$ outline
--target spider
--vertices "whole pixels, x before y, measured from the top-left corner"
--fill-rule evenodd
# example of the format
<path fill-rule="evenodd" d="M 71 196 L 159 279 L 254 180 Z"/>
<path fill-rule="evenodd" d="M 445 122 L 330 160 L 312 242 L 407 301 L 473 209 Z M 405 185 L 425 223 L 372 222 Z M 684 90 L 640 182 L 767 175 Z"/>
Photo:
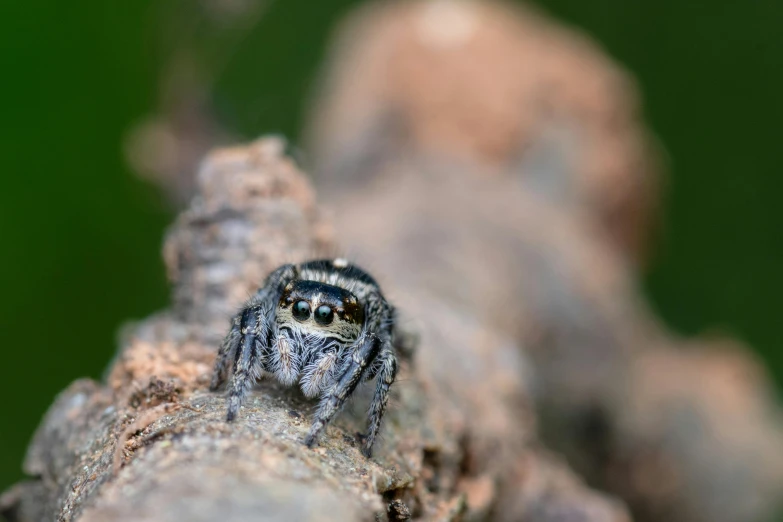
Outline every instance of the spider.
<path fill-rule="evenodd" d="M 290 264 L 279 267 L 268 276 L 263 285 L 233 318 L 230 329 L 219 350 L 210 388 L 214 391 L 228 379 L 229 369 L 233 364 L 232 377 L 227 387 L 228 401 L 227 422 L 235 418 L 248 391 L 264 371 L 289 387 L 298 383 L 305 396 L 312 398 L 320 396 L 320 403 L 313 423 L 304 441 L 308 447 L 312 447 L 323 428 L 340 410 L 362 380 L 368 381 L 377 377 L 374 394 L 368 413 L 368 432 L 362 439 L 362 453 L 369 458 L 386 408 L 390 388 L 395 379 L 398 363 L 392 342 L 396 316 L 394 307 L 386 301 L 376 281 L 363 270 L 343 259 L 310 261 L 296 265 Z"/>

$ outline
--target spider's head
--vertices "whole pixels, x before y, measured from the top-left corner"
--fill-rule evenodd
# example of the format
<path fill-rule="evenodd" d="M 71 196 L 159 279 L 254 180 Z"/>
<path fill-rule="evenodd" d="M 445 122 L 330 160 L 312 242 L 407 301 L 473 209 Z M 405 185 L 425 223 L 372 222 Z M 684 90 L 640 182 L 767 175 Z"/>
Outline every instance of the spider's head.
<path fill-rule="evenodd" d="M 364 321 L 364 311 L 362 305 L 353 293 L 340 287 L 310 280 L 300 280 L 289 284 L 284 291 L 279 302 L 277 312 L 277 322 L 280 327 L 287 325 L 297 328 L 305 333 L 337 338 L 343 341 L 352 341 L 359 337 Z"/>

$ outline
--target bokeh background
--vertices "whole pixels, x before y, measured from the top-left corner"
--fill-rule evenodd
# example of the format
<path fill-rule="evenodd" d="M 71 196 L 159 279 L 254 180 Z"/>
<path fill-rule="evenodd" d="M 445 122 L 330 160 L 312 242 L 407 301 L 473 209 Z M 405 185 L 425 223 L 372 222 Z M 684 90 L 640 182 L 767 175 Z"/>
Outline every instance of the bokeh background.
<path fill-rule="evenodd" d="M 273 131 L 297 141 L 331 29 L 345 12 L 360 2 L 341 0 L 268 0 L 239 31 L 236 25 L 203 24 L 211 2 L 157 1 L 67 3 L 52 1 L 0 3 L 0 256 L 0 341 L 4 353 L 0 363 L 0 491 L 21 477 L 20 465 L 27 442 L 54 395 L 78 376 L 99 377 L 115 351 L 117 330 L 123 322 L 145 316 L 165 306 L 169 297 L 159 250 L 163 233 L 175 209 L 158 187 L 139 176 L 127 159 L 128 136 L 134 126 L 160 108 L 162 83 L 173 47 L 184 41 L 207 66 L 211 82 L 208 101 L 222 127 L 231 131 L 231 139 L 247 139 Z M 774 0 L 748 2 L 710 1 L 541 0 L 536 3 L 560 19 L 587 32 L 636 77 L 643 96 L 647 122 L 661 142 L 670 171 L 655 254 L 647 271 L 646 288 L 652 305 L 673 328 L 684 333 L 725 331 L 748 341 L 758 352 L 779 384 L 783 381 L 783 360 L 778 315 L 783 309 L 783 214 L 780 142 L 783 138 L 783 30 L 783 4 Z"/>

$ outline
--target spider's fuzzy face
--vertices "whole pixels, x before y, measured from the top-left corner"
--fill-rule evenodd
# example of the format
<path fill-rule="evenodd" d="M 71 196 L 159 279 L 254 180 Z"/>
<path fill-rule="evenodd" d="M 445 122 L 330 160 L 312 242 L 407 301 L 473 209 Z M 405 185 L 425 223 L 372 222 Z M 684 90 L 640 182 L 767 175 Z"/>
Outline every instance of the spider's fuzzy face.
<path fill-rule="evenodd" d="M 289 329 L 293 332 L 311 338 L 321 338 L 325 340 L 336 340 L 343 343 L 355 341 L 359 336 L 364 323 L 364 308 L 355 295 L 344 288 L 313 280 L 298 280 L 287 285 L 278 304 L 276 315 L 276 322 L 280 330 Z"/>

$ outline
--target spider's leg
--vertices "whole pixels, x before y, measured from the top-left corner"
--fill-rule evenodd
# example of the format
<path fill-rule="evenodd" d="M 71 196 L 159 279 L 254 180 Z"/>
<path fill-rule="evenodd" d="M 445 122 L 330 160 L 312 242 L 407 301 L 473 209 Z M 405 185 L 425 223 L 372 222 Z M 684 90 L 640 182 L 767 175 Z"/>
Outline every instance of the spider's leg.
<path fill-rule="evenodd" d="M 242 336 L 236 355 L 232 379 L 229 390 L 227 421 L 233 421 L 247 393 L 258 377 L 261 354 L 261 349 L 259 331 L 260 311 L 256 306 L 247 309 L 242 313 L 241 322 L 241 332 Z"/>
<path fill-rule="evenodd" d="M 369 295 L 367 299 L 367 314 L 370 319 L 365 326 L 366 331 L 377 334 L 382 340 L 380 353 L 370 366 L 365 375 L 365 380 L 369 381 L 377 377 L 376 387 L 368 413 L 368 432 L 362 441 L 362 453 L 369 458 L 375 441 L 380 430 L 381 422 L 387 406 L 390 388 L 395 379 L 398 367 L 398 363 L 392 341 L 396 326 L 396 309 L 387 302 L 380 293 L 376 292 Z"/>
<path fill-rule="evenodd" d="M 326 394 L 322 397 L 315 420 L 305 440 L 305 444 L 309 447 L 313 446 L 320 432 L 331 419 L 339 412 L 379 353 L 381 348 L 381 341 L 375 334 L 368 334 L 361 337 L 351 352 L 350 358 L 342 374 Z"/>
<path fill-rule="evenodd" d="M 240 324 L 241 316 L 238 315 L 232 319 L 231 328 L 222 343 L 216 359 L 210 386 L 211 391 L 217 390 L 226 380 L 229 368 L 233 359 L 235 359 L 237 350 L 241 341 Z"/>
<path fill-rule="evenodd" d="M 286 286 L 299 275 L 295 265 L 285 265 L 272 272 L 267 278 L 264 285 L 248 303 L 235 321 L 224 345 L 227 347 L 216 369 L 216 376 L 218 369 L 224 374 L 228 359 L 234 351 L 234 363 L 233 374 L 229 389 L 227 420 L 232 421 L 237 414 L 247 392 L 257 379 L 261 369 L 265 367 L 264 354 L 269 345 L 269 340 L 275 328 L 275 312 L 277 304 Z"/>
<path fill-rule="evenodd" d="M 390 345 L 387 341 L 384 345 L 378 358 L 380 365 L 375 368 L 379 368 L 377 372 L 378 377 L 375 392 L 368 413 L 368 432 L 363 442 L 362 448 L 362 452 L 368 459 L 371 455 L 373 445 L 381 426 L 381 422 L 387 405 L 390 388 L 395 379 L 398 367 L 397 359 Z"/>
<path fill-rule="evenodd" d="M 266 279 L 263 286 L 251 300 L 252 303 L 262 305 L 264 309 L 264 314 L 268 328 L 274 329 L 276 308 L 286 286 L 297 278 L 299 274 L 297 267 L 291 264 L 287 264 L 280 267 L 271 273 Z"/>

